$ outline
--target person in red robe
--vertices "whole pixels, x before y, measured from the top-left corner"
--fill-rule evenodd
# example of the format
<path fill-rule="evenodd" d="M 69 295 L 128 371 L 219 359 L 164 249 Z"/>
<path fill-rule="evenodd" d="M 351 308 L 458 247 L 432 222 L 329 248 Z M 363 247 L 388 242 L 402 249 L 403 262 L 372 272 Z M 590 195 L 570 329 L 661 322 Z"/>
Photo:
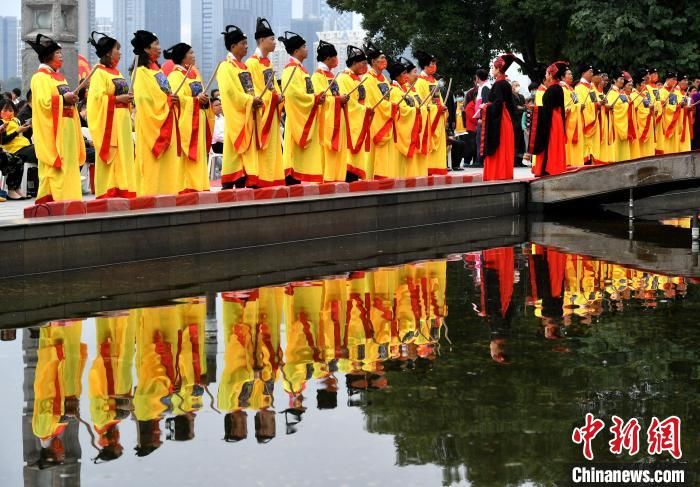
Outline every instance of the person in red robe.
<path fill-rule="evenodd" d="M 568 67 L 568 62 L 558 61 L 547 67 L 545 83 L 547 88 L 543 96 L 543 106 L 534 108 L 533 123 L 533 129 L 530 136 L 531 148 L 529 152 L 537 156 L 533 172 L 536 177 L 561 174 L 566 171 L 566 143 L 564 93 L 560 83 Z"/>
<path fill-rule="evenodd" d="M 483 130 L 481 136 L 481 153 L 485 155 L 484 164 L 483 181 L 513 179 L 513 174 L 515 151 L 515 141 L 512 120 L 515 110 L 515 104 L 510 83 L 506 80 L 505 73 L 516 58 L 512 53 L 505 53 L 494 61 L 491 73 L 496 80 L 491 89 L 489 95 L 488 102 L 481 106 Z"/>

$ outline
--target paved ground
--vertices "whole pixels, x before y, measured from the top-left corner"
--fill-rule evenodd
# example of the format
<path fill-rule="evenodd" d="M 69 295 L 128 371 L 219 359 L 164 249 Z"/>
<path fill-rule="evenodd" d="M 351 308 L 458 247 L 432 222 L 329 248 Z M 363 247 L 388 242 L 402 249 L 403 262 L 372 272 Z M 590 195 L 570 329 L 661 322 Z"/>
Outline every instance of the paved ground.
<path fill-rule="evenodd" d="M 0 203 L 0 220 L 7 220 L 21 218 L 23 217 L 23 210 L 25 207 L 33 205 L 33 200 L 25 200 L 23 201 L 8 201 Z M 526 179 L 532 177 L 530 168 L 515 168 L 515 171 L 514 175 L 515 179 Z M 482 174 L 482 169 L 467 169 L 461 173 L 466 174 Z M 84 200 L 92 199 L 93 195 L 88 195 L 84 196 Z M 460 173 L 452 173 L 456 175 Z"/>

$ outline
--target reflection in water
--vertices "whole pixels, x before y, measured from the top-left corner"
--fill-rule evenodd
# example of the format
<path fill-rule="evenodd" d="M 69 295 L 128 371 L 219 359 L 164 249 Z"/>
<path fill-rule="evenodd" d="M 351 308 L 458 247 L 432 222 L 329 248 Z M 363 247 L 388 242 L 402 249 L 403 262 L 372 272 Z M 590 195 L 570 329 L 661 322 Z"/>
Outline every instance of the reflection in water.
<path fill-rule="evenodd" d="M 171 305 L 111 313 L 95 318 L 95 342 L 88 362 L 88 344 L 82 342 L 83 322 L 61 321 L 24 332 L 26 414 L 31 420 L 31 439 L 24 445 L 25 485 L 43 485 L 67 478 L 70 485 L 79 485 L 81 450 L 77 440 L 79 427 L 90 433 L 89 459 L 101 464 L 122 458 L 131 447 L 138 458 L 153 454 L 165 441 L 184 442 L 195 439 L 198 421 L 213 420 L 225 442 L 269 443 L 280 435 L 298 434 L 311 409 L 336 410 L 340 390 L 345 386 L 348 406 L 361 408 L 369 432 L 395 436 L 396 465 L 433 464 L 443 466 L 443 484 L 467 479 L 477 485 L 514 485 L 529 480 L 546 483 L 562 480 L 561 464 L 580 460 L 568 440 L 571 425 L 580 421 L 584 411 L 644 416 L 642 411 L 620 400 L 620 396 L 651 401 L 681 416 L 691 407 L 689 402 L 672 411 L 661 377 L 643 371 L 640 380 L 620 355 L 641 341 L 633 335 L 614 359 L 605 354 L 606 367 L 618 365 L 619 377 L 581 368 L 602 362 L 600 340 L 612 340 L 616 329 L 601 330 L 599 339 L 591 330 L 616 320 L 622 312 L 645 313 L 686 297 L 690 291 L 685 279 L 649 273 L 539 245 L 529 244 L 514 248 L 497 248 L 463 255 L 458 262 L 432 261 L 259 289 L 221 293 L 218 309 L 214 297 L 186 299 Z M 89 411 L 79 411 L 85 365 Z M 684 365 L 693 352 L 681 345 L 675 362 Z M 534 451 L 546 452 L 559 467 L 542 469 L 550 460 L 533 456 Z M 121 440 L 124 429 L 136 432 L 133 445 Z M 449 339 L 446 326 L 448 297 L 452 313 Z M 216 374 L 217 326 L 221 360 Z M 644 363 L 649 356 L 640 352 L 634 359 Z"/>

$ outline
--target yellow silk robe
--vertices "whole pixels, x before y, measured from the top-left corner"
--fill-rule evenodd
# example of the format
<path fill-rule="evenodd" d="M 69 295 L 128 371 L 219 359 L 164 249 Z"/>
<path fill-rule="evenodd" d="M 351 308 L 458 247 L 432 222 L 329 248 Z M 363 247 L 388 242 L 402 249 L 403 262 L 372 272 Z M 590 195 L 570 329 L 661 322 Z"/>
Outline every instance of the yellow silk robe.
<path fill-rule="evenodd" d="M 171 97 L 172 89 L 163 71 L 155 64 L 150 67 L 141 66 L 137 68 L 134 80 L 134 99 L 136 107 L 135 125 L 136 131 L 135 155 L 138 167 L 137 175 L 138 185 L 137 195 L 144 196 L 166 194 L 174 195 L 179 193 L 181 184 L 182 164 L 176 109 L 173 105 Z"/>
<path fill-rule="evenodd" d="M 200 74 L 193 66 L 187 79 L 178 93 L 180 101 L 180 110 L 178 120 L 182 150 L 182 163 L 181 180 L 179 184 L 179 193 L 202 191 L 208 191 L 210 187 L 208 172 L 208 155 L 213 132 L 214 114 L 210 107 L 203 108 L 196 96 L 203 92 L 204 88 Z M 185 79 L 186 69 L 177 64 L 168 76 L 169 83 L 173 90 L 177 89 Z"/>
<path fill-rule="evenodd" d="M 430 151 L 427 158 L 427 163 L 428 175 L 444 175 L 448 172 L 447 167 L 446 120 L 447 112 L 443 112 L 444 103 L 439 89 L 435 89 L 432 102 L 425 103 L 431 107 L 429 131 L 430 129 Z M 415 87 L 422 100 L 426 99 L 437 85 L 437 82 L 434 77 L 423 73 L 417 81 Z"/>
<path fill-rule="evenodd" d="M 396 135 L 397 165 L 397 177 L 415 177 L 419 175 L 417 160 L 417 155 L 420 149 L 420 138 L 422 126 L 422 122 L 421 109 L 419 109 L 414 97 L 410 94 L 404 98 L 409 87 L 408 85 L 402 86 L 396 81 L 392 82 L 393 90 L 390 96 L 391 104 L 399 107 L 399 111 L 395 124 Z"/>
<path fill-rule="evenodd" d="M 630 140 L 630 159 L 634 160 L 640 158 L 640 151 L 639 134 L 640 136 L 638 117 L 636 104 L 637 100 L 640 96 L 636 89 L 633 89 L 632 92 L 627 95 L 629 98 L 628 106 L 630 121 L 630 132 L 632 136 Z"/>
<path fill-rule="evenodd" d="M 636 108 L 637 122 L 637 138 L 639 146 L 639 157 L 649 157 L 655 155 L 655 143 L 654 116 L 652 112 L 653 104 L 652 95 L 646 87 L 633 102 Z"/>
<path fill-rule="evenodd" d="M 684 106 L 678 108 L 682 111 L 677 124 L 678 152 L 686 152 L 691 150 L 691 136 L 693 129 L 693 119 L 692 115 L 696 109 L 690 107 L 691 101 L 689 96 L 685 93 L 680 92 L 679 99 L 685 102 Z"/>
<path fill-rule="evenodd" d="M 677 126 L 682 125 L 682 110 L 680 106 L 682 95 L 676 85 L 672 90 L 662 89 L 662 103 L 664 100 L 662 123 L 664 142 L 663 148 L 664 154 L 670 154 L 679 152 L 680 148 L 680 133 Z"/>
<path fill-rule="evenodd" d="M 594 155 L 594 160 L 598 163 L 606 164 L 611 162 L 609 140 L 610 142 L 610 133 L 609 118 L 607 109 L 601 105 L 597 111 L 598 136 L 600 144 L 598 148 L 598 153 Z M 601 102 L 607 98 L 601 89 L 594 88 L 594 93 L 598 101 Z"/>
<path fill-rule="evenodd" d="M 646 88 L 648 93 L 650 93 L 651 103 L 653 107 L 653 112 L 654 116 L 653 127 L 655 135 L 655 154 L 663 154 L 665 147 L 665 138 L 663 132 L 663 116 L 664 112 L 663 103 L 666 99 L 668 93 L 665 89 L 657 87 L 653 85 L 647 85 Z"/>
<path fill-rule="evenodd" d="M 95 150 L 95 193 L 97 198 L 106 197 L 135 197 L 137 192 L 136 168 L 134 156 L 134 144 L 131 117 L 131 104 L 117 104 L 116 96 L 127 94 L 129 90 L 127 82 L 118 70 L 100 65 L 91 78 L 87 104 L 87 120 Z"/>
<path fill-rule="evenodd" d="M 257 150 L 258 172 L 257 181 L 249 175 L 249 185 L 254 185 L 262 187 L 285 185 L 285 169 L 282 150 L 280 132 L 280 97 L 276 82 L 274 69 L 269 59 L 253 55 L 245 62 L 252 76 L 256 95 L 260 95 L 265 91 L 263 98 L 264 107 L 256 111 L 255 115 L 256 129 L 254 142 Z M 270 86 L 266 91 L 265 86 Z"/>
<path fill-rule="evenodd" d="M 70 91 L 64 77 L 47 66 L 42 65 L 32 77 L 30 85 L 32 92 L 32 124 L 36 155 L 39 162 L 39 186 L 36 200 L 37 204 L 53 201 L 82 200 L 80 168 L 85 160 L 85 147 L 78 113 L 75 107 L 64 105 L 63 94 Z"/>
<path fill-rule="evenodd" d="M 583 135 L 581 116 L 581 106 L 582 100 L 579 100 L 578 96 L 573 88 L 564 82 L 560 82 L 564 93 L 564 103 L 566 114 L 565 121 L 567 166 L 583 166 L 585 161 L 584 152 L 584 147 L 585 143 Z"/>
<path fill-rule="evenodd" d="M 389 94 L 383 100 L 382 97 L 390 90 L 390 81 L 381 74 L 370 69 L 366 76 L 365 86 L 367 91 L 367 98 L 366 102 L 369 107 L 375 107 L 370 130 L 371 143 L 366 166 L 368 179 L 393 178 L 398 177 L 398 159 L 395 146 L 394 135 L 394 123 L 398 113 L 398 107 L 391 102 Z"/>
<path fill-rule="evenodd" d="M 607 95 L 609 124 L 608 129 L 609 145 L 609 162 L 621 162 L 630 160 L 631 156 L 630 147 L 629 116 L 629 99 L 626 94 L 621 92 L 617 87 L 612 86 Z"/>
<path fill-rule="evenodd" d="M 230 53 L 217 71 L 217 80 L 221 95 L 222 107 L 225 119 L 225 128 L 222 171 L 222 183 L 232 183 L 249 174 L 255 179 L 258 175 L 256 146 L 253 140 L 255 126 L 253 110 L 254 88 L 252 75 L 245 64 L 237 60 Z"/>
<path fill-rule="evenodd" d="M 591 97 L 593 90 L 593 85 L 582 79 L 575 87 L 575 92 L 580 104 L 581 129 L 583 137 L 582 142 L 584 147 L 582 153 L 585 162 L 589 161 L 592 155 L 599 153 L 599 147 L 600 143 L 597 122 L 597 108 Z"/>
<path fill-rule="evenodd" d="M 347 112 L 345 107 L 341 104 L 339 88 L 331 71 L 319 69 L 312 75 L 312 81 L 316 95 L 326 92 L 326 98 L 319 117 L 319 139 L 323 145 L 323 163 L 324 171 L 323 178 L 324 182 L 345 181 L 347 173 L 347 152 L 348 148 L 347 129 Z"/>
<path fill-rule="evenodd" d="M 34 406 L 32 418 L 32 432 L 38 438 L 44 440 L 57 436 L 65 429 L 67 422 L 61 421 L 66 413 L 65 402 L 67 398 L 79 399 L 82 391 L 82 374 L 87 357 L 87 345 L 81 342 L 82 320 L 73 322 L 54 322 L 40 329 L 34 385 Z"/>
<path fill-rule="evenodd" d="M 292 176 L 299 181 L 317 183 L 323 182 L 323 147 L 319 138 L 318 125 L 320 105 L 318 104 L 312 81 L 308 73 L 298 60 L 291 58 L 290 62 L 284 69 L 282 76 L 282 88 L 286 87 L 285 102 L 286 120 L 284 138 L 284 154 L 285 166 L 292 168 Z"/>
<path fill-rule="evenodd" d="M 366 104 L 366 88 L 363 83 L 360 87 L 361 78 L 348 69 L 339 75 L 337 79 L 340 94 L 347 94 L 351 92 L 347 107 L 348 132 L 347 171 L 362 179 L 367 179 L 366 162 L 370 142 L 369 133 L 371 120 L 370 113 Z"/>

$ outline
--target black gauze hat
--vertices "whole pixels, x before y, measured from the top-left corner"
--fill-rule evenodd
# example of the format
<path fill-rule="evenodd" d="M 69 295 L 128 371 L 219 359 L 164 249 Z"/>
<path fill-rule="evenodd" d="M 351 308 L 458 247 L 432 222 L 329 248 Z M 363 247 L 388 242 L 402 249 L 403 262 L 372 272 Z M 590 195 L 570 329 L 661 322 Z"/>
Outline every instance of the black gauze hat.
<path fill-rule="evenodd" d="M 28 40 L 26 42 L 38 55 L 40 62 L 46 62 L 54 52 L 62 48 L 62 46 L 49 37 L 42 34 L 37 34 L 35 41 Z"/>
<path fill-rule="evenodd" d="M 327 59 L 338 55 L 337 51 L 334 45 L 325 41 L 320 40 L 317 48 L 317 61 L 322 62 Z"/>
<path fill-rule="evenodd" d="M 300 48 L 306 44 L 306 42 L 300 35 L 290 31 L 285 31 L 284 36 L 279 38 L 278 40 L 283 43 L 288 54 L 293 54 L 296 50 Z"/>
<path fill-rule="evenodd" d="M 400 57 L 399 60 L 406 68 L 407 71 L 409 72 L 416 68 L 415 64 L 411 61 L 408 59 L 404 57 Z"/>
<path fill-rule="evenodd" d="M 164 58 L 172 60 L 176 64 L 181 64 L 185 57 L 192 47 L 190 45 L 181 42 L 167 49 L 163 52 Z"/>
<path fill-rule="evenodd" d="M 388 68 L 389 73 L 392 80 L 397 80 L 400 75 L 408 71 L 407 66 L 400 61 L 396 61 L 391 63 Z"/>
<path fill-rule="evenodd" d="M 267 19 L 258 17 L 256 26 L 255 39 L 257 40 L 263 38 L 270 37 L 275 35 Z"/>
<path fill-rule="evenodd" d="M 424 51 L 414 51 L 414 56 L 415 56 L 421 69 L 425 68 L 425 67 L 430 65 L 434 61 L 436 61 L 436 57 Z"/>
<path fill-rule="evenodd" d="M 349 45 L 347 47 L 347 58 L 346 63 L 347 67 L 351 67 L 354 63 L 368 60 L 363 50 L 355 46 Z"/>
<path fill-rule="evenodd" d="M 374 45 L 370 40 L 364 45 L 364 51 L 369 61 L 371 61 L 379 57 L 384 54 L 381 50 Z"/>
<path fill-rule="evenodd" d="M 102 58 L 112 50 L 117 43 L 117 40 L 101 32 L 93 31 L 88 39 L 88 43 L 94 47 L 96 54 L 98 58 Z M 96 34 L 102 36 L 97 39 L 94 38 Z"/>
<path fill-rule="evenodd" d="M 584 63 L 580 63 L 578 66 L 578 71 L 579 75 L 584 75 L 582 74 L 588 71 L 594 69 L 592 65 L 590 64 Z"/>
<path fill-rule="evenodd" d="M 158 40 L 156 34 L 148 31 L 143 30 L 139 30 L 134 33 L 134 37 L 131 41 L 133 48 L 133 53 L 137 55 L 143 54 L 146 48 L 148 48 L 154 41 Z"/>
<path fill-rule="evenodd" d="M 226 50 L 229 51 L 233 45 L 237 44 L 243 40 L 247 39 L 247 37 L 240 28 L 234 25 L 227 25 L 224 32 L 223 32 Z"/>

